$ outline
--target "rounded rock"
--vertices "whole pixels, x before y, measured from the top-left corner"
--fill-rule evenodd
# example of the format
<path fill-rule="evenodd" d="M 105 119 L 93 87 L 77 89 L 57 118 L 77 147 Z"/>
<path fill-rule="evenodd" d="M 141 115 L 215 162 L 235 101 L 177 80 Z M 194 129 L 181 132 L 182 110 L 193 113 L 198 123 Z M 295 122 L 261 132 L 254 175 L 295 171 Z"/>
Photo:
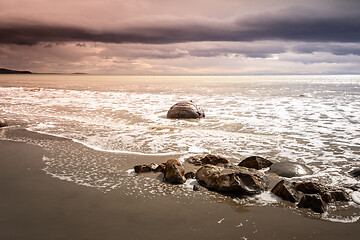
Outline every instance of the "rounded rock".
<path fill-rule="evenodd" d="M 185 101 L 179 102 L 172 106 L 167 113 L 167 118 L 174 119 L 194 119 L 206 117 L 205 116 L 203 109 L 198 106 L 191 100 L 189 101 Z"/>
<path fill-rule="evenodd" d="M 283 177 L 291 178 L 294 177 L 298 177 L 306 175 L 310 175 L 314 172 L 311 169 L 306 166 L 305 165 L 293 162 L 279 162 L 271 165 L 270 168 L 269 172 L 271 172 Z"/>
<path fill-rule="evenodd" d="M 244 167 L 257 169 L 257 170 L 269 167 L 273 164 L 272 162 L 262 157 L 258 156 L 252 156 L 245 159 L 238 164 L 238 166 L 242 166 Z"/>
<path fill-rule="evenodd" d="M 269 181 L 265 175 L 261 172 L 256 170 L 237 166 L 229 166 L 221 167 L 208 164 L 202 167 L 197 171 L 196 175 L 196 179 L 200 185 L 210 190 L 214 190 L 218 192 L 225 193 L 240 195 L 250 195 L 259 194 L 263 191 L 267 189 L 269 185 Z"/>

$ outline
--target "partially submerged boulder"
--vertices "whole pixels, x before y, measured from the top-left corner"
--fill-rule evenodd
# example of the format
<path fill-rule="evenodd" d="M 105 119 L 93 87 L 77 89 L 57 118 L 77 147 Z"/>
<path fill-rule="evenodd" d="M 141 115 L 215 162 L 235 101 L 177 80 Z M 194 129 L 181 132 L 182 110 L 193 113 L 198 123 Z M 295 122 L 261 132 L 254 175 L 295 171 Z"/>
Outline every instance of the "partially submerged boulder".
<path fill-rule="evenodd" d="M 0 119 L 0 127 L 4 127 L 9 125 L 8 124 L 6 120 L 1 118 Z"/>
<path fill-rule="evenodd" d="M 238 164 L 238 166 L 242 166 L 244 167 L 257 169 L 257 170 L 269 167 L 273 164 L 272 162 L 262 157 L 258 156 L 252 156 L 245 159 Z"/>
<path fill-rule="evenodd" d="M 249 169 L 242 167 L 232 165 L 218 166 L 207 164 L 199 169 L 196 173 L 196 179 L 200 185 L 209 189 L 223 193 L 226 193 L 240 195 L 251 195 L 258 194 L 267 189 L 269 185 L 269 180 L 263 173 L 253 169 Z"/>
<path fill-rule="evenodd" d="M 179 160 L 175 159 L 171 159 L 167 161 L 165 165 L 164 176 L 164 180 L 167 182 L 174 184 L 182 184 L 186 182 L 185 174 L 185 170 Z"/>
<path fill-rule="evenodd" d="M 167 113 L 167 118 L 174 119 L 194 119 L 206 117 L 205 116 L 203 109 L 198 106 L 191 100 L 189 101 L 185 101 L 179 102 L 172 106 Z"/>
<path fill-rule="evenodd" d="M 313 171 L 305 165 L 298 163 L 288 161 L 286 162 L 281 162 L 275 163 L 270 166 L 270 168 L 269 172 L 271 172 L 283 177 L 288 177 L 288 178 L 304 176 L 305 175 L 309 175 L 313 174 Z"/>
<path fill-rule="evenodd" d="M 187 158 L 185 161 L 189 163 L 193 164 L 197 166 L 202 166 L 208 164 L 214 165 L 223 164 L 227 164 L 231 162 L 227 159 L 220 156 L 209 154 L 205 156 L 195 156 Z"/>
<path fill-rule="evenodd" d="M 360 168 L 355 168 L 357 169 L 354 169 L 348 173 L 353 177 L 356 178 L 360 178 Z"/>

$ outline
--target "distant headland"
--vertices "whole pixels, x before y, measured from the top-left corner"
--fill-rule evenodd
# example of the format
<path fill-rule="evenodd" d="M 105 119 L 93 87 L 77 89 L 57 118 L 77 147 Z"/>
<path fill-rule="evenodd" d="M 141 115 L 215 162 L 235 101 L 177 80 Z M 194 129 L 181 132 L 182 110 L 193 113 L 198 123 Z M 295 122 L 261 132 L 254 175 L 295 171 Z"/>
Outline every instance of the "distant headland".
<path fill-rule="evenodd" d="M 32 74 L 32 72 L 28 71 L 21 71 L 13 70 L 2 68 L 0 68 L 0 74 Z"/>

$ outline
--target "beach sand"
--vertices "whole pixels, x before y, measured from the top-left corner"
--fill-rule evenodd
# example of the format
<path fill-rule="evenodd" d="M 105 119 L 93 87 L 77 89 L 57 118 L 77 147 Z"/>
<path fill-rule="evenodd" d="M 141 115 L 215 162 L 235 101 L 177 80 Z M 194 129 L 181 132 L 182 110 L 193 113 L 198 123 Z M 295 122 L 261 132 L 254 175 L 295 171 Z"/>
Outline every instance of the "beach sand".
<path fill-rule="evenodd" d="M 127 189 L 120 187 L 106 193 L 95 188 L 79 185 L 73 182 L 64 181 L 50 176 L 43 170 L 45 166 L 42 160 L 45 151 L 40 147 L 24 143 L 8 141 L 0 141 L 0 239 L 38 240 L 45 239 L 156 239 L 287 239 L 357 239 L 360 235 L 360 222 L 346 224 L 329 222 L 304 216 L 288 208 L 263 206 L 245 207 L 229 198 L 222 198 L 210 200 L 199 193 L 194 198 L 174 196 L 167 194 L 150 198 L 143 196 L 126 194 Z"/>

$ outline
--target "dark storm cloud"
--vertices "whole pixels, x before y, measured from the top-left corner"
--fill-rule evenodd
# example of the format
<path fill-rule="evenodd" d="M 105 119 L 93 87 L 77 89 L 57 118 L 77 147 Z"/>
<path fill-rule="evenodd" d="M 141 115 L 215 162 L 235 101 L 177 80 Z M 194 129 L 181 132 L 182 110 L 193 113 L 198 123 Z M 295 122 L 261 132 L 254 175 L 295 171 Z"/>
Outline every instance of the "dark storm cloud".
<path fill-rule="evenodd" d="M 360 46 L 357 44 L 330 44 L 318 43 L 314 43 L 312 44 L 299 44 L 294 47 L 290 50 L 294 51 L 292 52 L 310 54 L 320 52 L 328 52 L 334 55 L 342 56 L 347 55 L 360 55 Z"/>
<path fill-rule="evenodd" d="M 93 42 L 116 43 L 133 43 L 162 44 L 188 42 L 217 41 L 254 41 L 273 40 L 292 41 L 315 42 L 360 42 L 360 15 L 358 14 L 336 16 L 332 15 L 327 16 L 314 14 L 310 14 L 305 11 L 303 15 L 299 15 L 293 16 L 293 10 L 289 12 L 284 11 L 276 14 L 264 14 L 245 19 L 239 19 L 228 21 L 209 19 L 182 19 L 167 21 L 156 22 L 151 24 L 138 24 L 135 26 L 120 27 L 117 29 L 103 31 L 89 28 L 70 26 L 62 26 L 39 24 L 0 24 L 0 44 L 36 45 L 40 42 Z"/>

